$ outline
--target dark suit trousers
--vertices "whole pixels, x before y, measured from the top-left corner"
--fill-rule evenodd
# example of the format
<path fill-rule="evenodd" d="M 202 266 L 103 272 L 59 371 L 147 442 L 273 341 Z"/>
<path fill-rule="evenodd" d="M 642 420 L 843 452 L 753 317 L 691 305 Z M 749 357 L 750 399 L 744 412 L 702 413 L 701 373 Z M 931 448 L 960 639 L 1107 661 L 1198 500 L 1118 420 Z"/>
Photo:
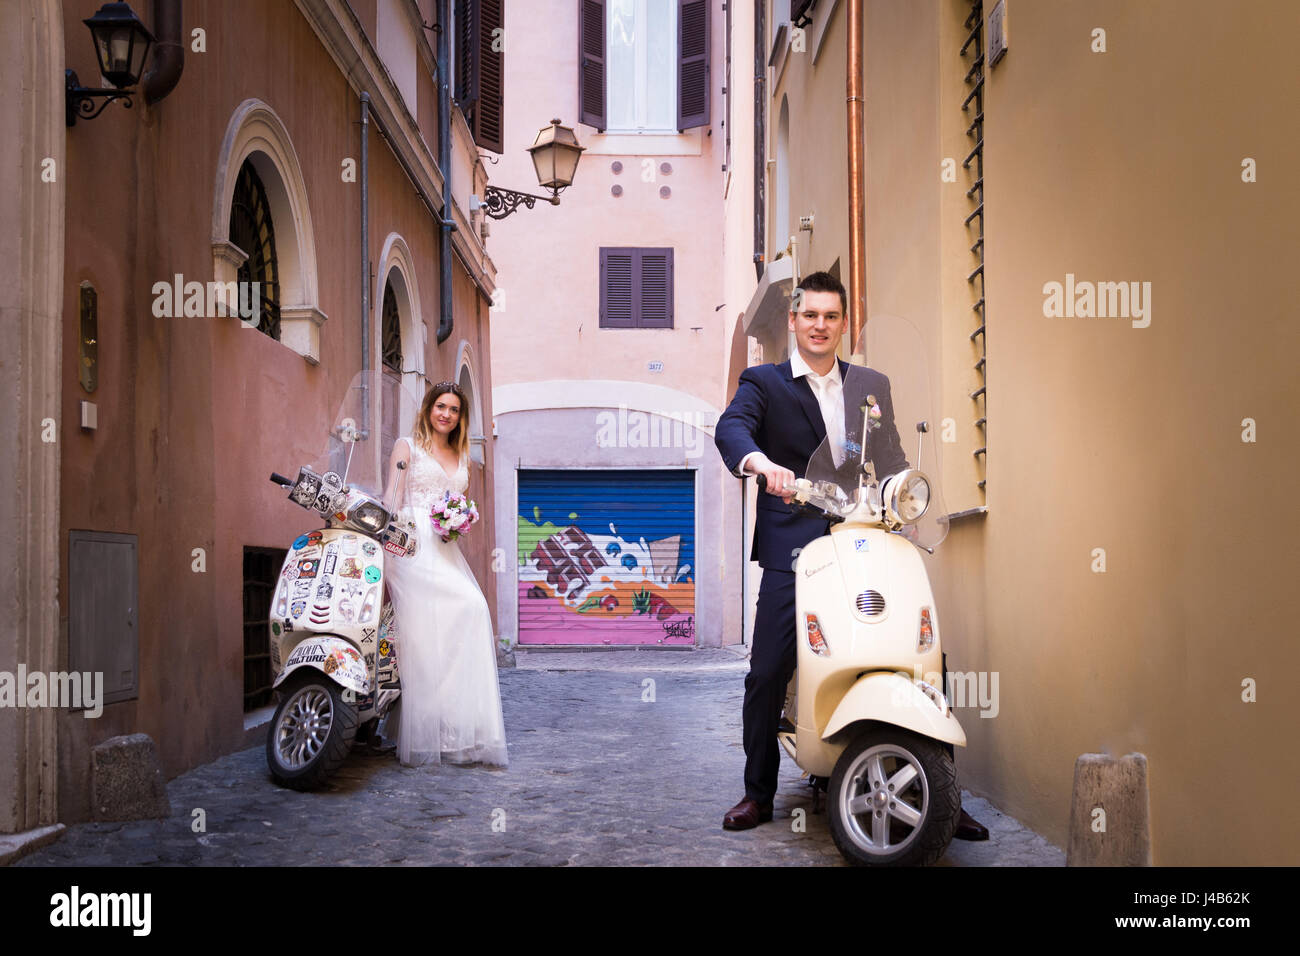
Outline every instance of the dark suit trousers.
<path fill-rule="evenodd" d="M 787 686 L 796 666 L 796 599 L 795 576 L 793 572 L 764 568 L 758 596 L 750 669 L 745 681 L 743 709 L 743 740 L 746 757 L 744 780 L 746 796 L 765 806 L 772 803 L 777 787 L 780 753 L 776 735 Z"/>

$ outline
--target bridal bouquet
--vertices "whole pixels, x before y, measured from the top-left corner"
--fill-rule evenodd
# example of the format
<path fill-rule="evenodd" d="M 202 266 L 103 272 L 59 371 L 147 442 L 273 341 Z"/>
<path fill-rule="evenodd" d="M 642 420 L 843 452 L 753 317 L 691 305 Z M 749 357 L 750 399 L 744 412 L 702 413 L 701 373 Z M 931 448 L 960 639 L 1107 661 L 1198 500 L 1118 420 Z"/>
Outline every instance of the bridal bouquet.
<path fill-rule="evenodd" d="M 467 532 L 469 528 L 479 517 L 476 503 L 464 495 L 445 492 L 443 502 L 434 505 L 430 515 L 434 530 L 438 532 L 444 541 L 454 541 L 462 534 Z"/>

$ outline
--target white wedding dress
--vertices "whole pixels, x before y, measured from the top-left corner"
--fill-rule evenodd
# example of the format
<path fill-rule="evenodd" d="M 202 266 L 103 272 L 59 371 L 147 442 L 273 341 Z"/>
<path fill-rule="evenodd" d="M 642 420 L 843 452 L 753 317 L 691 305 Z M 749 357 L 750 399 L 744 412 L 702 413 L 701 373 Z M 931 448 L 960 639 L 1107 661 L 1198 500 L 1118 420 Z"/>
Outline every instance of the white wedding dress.
<path fill-rule="evenodd" d="M 389 558 L 385 563 L 397 627 L 397 654 L 401 685 L 397 723 L 397 755 L 402 764 L 415 766 L 438 763 L 508 765 L 490 613 L 486 600 L 456 541 L 445 542 L 433 528 L 430 512 L 434 503 L 443 499 L 445 490 L 464 495 L 468 486 L 468 467 L 463 457 L 454 476 L 449 478 L 439 462 L 410 438 L 401 439 L 411 448 L 404 503 L 399 510 L 400 520 L 416 522 L 418 550 L 414 557 Z M 390 723 L 385 736 L 393 735 Z M 468 533 L 484 533 L 479 527 Z"/>

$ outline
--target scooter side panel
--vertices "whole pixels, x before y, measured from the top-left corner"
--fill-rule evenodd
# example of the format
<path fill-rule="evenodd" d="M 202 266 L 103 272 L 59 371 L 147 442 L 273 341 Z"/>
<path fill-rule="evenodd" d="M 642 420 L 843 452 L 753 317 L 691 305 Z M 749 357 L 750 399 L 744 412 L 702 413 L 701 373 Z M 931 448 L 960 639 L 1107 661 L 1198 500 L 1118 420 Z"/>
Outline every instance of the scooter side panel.
<path fill-rule="evenodd" d="M 908 678 L 893 672 L 875 672 L 861 677 L 843 698 L 822 733 L 823 739 L 829 738 L 855 722 L 866 720 L 892 724 L 915 732 L 923 736 L 960 746 L 966 746 L 966 735 L 951 710 L 943 711 Z"/>

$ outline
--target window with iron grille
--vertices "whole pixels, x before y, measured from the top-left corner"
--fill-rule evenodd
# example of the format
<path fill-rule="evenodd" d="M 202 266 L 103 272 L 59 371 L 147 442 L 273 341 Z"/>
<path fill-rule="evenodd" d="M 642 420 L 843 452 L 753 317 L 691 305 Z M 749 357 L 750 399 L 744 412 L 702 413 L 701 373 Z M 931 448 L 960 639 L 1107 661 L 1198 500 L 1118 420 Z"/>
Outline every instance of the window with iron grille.
<path fill-rule="evenodd" d="M 270 662 L 269 639 L 270 610 L 276 584 L 287 553 L 284 549 L 245 547 L 243 561 L 244 694 L 244 712 L 250 712 L 271 702 L 273 676 Z"/>
<path fill-rule="evenodd" d="M 968 123 L 965 131 L 972 147 L 963 162 L 963 167 L 975 177 L 966 194 L 972 207 L 965 221 L 969 237 L 974 240 L 970 247 L 973 269 L 966 277 L 970 285 L 975 328 L 970 335 L 970 341 L 975 345 L 974 356 L 979 385 L 970 395 L 974 407 L 975 423 L 984 439 L 973 454 L 987 461 L 987 443 L 986 286 L 984 254 L 985 219 L 983 150 L 984 138 L 984 91 L 985 61 L 982 0 L 971 0 L 971 10 L 964 24 L 967 33 L 960 51 L 964 63 L 970 64 L 964 77 L 969 90 L 961 105 Z M 980 478 L 977 486 L 986 490 L 986 478 Z"/>
<path fill-rule="evenodd" d="M 383 345 L 382 360 L 385 367 L 398 372 L 402 371 L 401 321 L 395 293 L 392 285 L 389 281 L 385 286 L 382 313 L 382 341 Z"/>
<path fill-rule="evenodd" d="M 601 247 L 600 252 L 600 328 L 673 328 L 673 248 Z"/>
<path fill-rule="evenodd" d="M 237 279 L 240 284 L 242 305 L 243 291 L 253 282 L 258 282 L 260 295 L 258 329 L 276 340 L 280 339 L 279 272 L 274 229 L 269 202 L 265 188 L 250 159 L 246 159 L 240 170 L 232 202 L 229 227 L 230 241 L 248 256 L 237 272 Z"/>

